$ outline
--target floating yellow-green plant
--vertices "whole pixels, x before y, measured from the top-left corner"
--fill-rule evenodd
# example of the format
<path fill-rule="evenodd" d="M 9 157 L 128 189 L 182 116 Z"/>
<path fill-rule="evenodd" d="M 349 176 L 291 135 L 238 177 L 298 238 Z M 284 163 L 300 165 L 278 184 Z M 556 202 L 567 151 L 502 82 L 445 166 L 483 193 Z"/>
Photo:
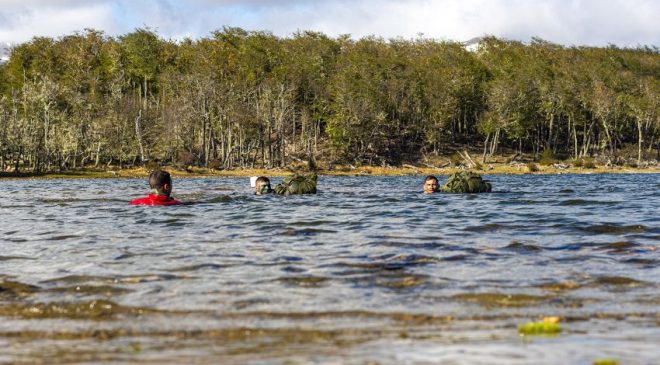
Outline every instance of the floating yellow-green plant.
<path fill-rule="evenodd" d="M 542 321 L 538 322 L 530 322 L 523 324 L 519 325 L 518 330 L 519 334 L 524 335 L 555 335 L 561 332 L 562 329 L 559 323 L 560 320 L 559 317 L 545 317 Z"/>
<path fill-rule="evenodd" d="M 593 361 L 593 365 L 619 365 L 619 363 L 617 360 L 613 359 L 598 359 Z"/>

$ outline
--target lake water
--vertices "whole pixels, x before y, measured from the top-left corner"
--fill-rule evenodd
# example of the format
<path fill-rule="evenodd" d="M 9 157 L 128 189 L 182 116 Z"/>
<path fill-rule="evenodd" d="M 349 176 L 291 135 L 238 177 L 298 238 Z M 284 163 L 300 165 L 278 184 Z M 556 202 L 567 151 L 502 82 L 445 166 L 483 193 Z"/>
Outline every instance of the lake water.
<path fill-rule="evenodd" d="M 312 196 L 253 196 L 247 178 L 175 179 L 173 197 L 199 204 L 171 207 L 128 206 L 127 202 L 148 192 L 144 179 L 87 180 L 0 180 L 0 363 L 102 363 L 399 364 L 591 364 L 595 359 L 612 358 L 623 364 L 660 364 L 660 174 L 638 175 L 554 175 L 490 176 L 495 192 L 481 195 L 420 194 L 423 177 L 319 177 L 319 194 Z M 547 316 L 561 316 L 563 332 L 555 336 L 519 336 L 518 325 Z"/>

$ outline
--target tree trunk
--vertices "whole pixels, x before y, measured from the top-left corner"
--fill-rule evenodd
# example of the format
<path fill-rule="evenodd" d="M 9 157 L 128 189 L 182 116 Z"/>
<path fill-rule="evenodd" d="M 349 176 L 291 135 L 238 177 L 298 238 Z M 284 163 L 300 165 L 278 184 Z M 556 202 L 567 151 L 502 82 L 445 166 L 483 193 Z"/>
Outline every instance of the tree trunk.
<path fill-rule="evenodd" d="M 95 162 L 95 167 L 98 167 L 100 158 L 100 156 L 101 142 L 98 142 L 97 146 Z"/>
<path fill-rule="evenodd" d="M 490 133 L 488 133 L 485 140 L 484 144 L 484 148 L 482 156 L 482 161 L 480 162 L 485 163 L 486 161 L 486 157 L 488 144 L 490 137 Z"/>
<path fill-rule="evenodd" d="M 641 164 L 642 154 L 643 135 L 642 128 L 642 124 L 641 120 L 637 119 L 638 139 L 638 154 L 637 165 Z"/>
<path fill-rule="evenodd" d="M 144 148 L 142 140 L 142 136 L 140 120 L 141 118 L 142 110 L 139 110 L 138 116 L 135 119 L 135 130 L 137 141 L 138 141 L 140 157 L 141 158 L 141 162 L 145 162 L 145 157 Z M 145 78 L 145 82 L 146 84 L 146 80 Z"/>

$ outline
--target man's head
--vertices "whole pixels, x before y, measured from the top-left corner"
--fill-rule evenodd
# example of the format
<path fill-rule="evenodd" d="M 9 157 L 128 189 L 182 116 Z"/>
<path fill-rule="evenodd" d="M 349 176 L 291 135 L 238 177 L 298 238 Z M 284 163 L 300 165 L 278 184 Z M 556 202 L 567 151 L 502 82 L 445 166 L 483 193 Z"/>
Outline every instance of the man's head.
<path fill-rule="evenodd" d="M 169 196 L 172 190 L 172 182 L 170 174 L 166 171 L 160 170 L 156 170 L 151 173 L 149 177 L 149 186 L 159 194 L 163 194 Z"/>
<path fill-rule="evenodd" d="M 269 193 L 272 191 L 270 184 L 270 180 L 267 177 L 261 176 L 256 179 L 255 184 L 255 193 L 258 195 Z"/>
<path fill-rule="evenodd" d="M 424 190 L 424 193 L 433 193 L 438 191 L 439 189 L 439 184 L 438 179 L 434 176 L 430 175 L 425 178 L 423 190 Z"/>

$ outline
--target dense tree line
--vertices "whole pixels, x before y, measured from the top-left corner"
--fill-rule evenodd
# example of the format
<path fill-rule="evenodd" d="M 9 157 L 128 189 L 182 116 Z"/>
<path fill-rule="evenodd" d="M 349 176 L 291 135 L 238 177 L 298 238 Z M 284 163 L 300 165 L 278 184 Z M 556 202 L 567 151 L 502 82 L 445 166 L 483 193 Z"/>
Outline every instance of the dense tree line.
<path fill-rule="evenodd" d="M 660 124 L 660 55 L 657 47 L 619 48 L 565 47 L 536 39 L 529 44 L 492 38 L 483 39 L 476 51 L 467 51 L 462 44 L 425 39 L 408 40 L 367 37 L 356 41 L 346 36 L 331 38 L 315 32 L 300 32 L 284 39 L 267 32 L 250 32 L 236 28 L 225 28 L 204 39 L 177 41 L 165 40 L 146 28 L 116 38 L 91 29 L 56 39 L 36 38 L 13 48 L 8 62 L 0 66 L 0 166 L 24 167 L 40 171 L 104 164 L 127 166 L 149 161 L 220 168 L 282 166 L 311 155 L 344 163 L 398 164 L 447 151 L 450 145 L 480 146 L 485 158 L 503 148 L 536 155 L 544 151 L 575 158 L 599 154 L 613 155 L 633 145 L 638 159 L 657 153 Z"/>

